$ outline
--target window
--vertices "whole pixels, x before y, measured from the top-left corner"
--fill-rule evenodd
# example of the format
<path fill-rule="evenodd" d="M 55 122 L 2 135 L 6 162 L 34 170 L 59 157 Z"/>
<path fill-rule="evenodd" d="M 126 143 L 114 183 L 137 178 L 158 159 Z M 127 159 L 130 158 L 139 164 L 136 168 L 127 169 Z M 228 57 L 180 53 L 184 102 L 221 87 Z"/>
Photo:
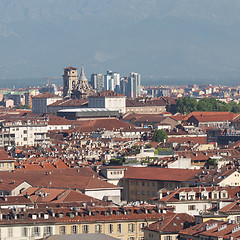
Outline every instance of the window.
<path fill-rule="evenodd" d="M 109 224 L 108 228 L 108 232 L 111 233 L 113 233 L 113 224 Z"/>
<path fill-rule="evenodd" d="M 28 237 L 28 230 L 25 226 L 23 229 L 22 227 L 22 237 Z"/>
<path fill-rule="evenodd" d="M 145 182 L 142 182 L 142 186 L 146 185 L 145 184 Z"/>
<path fill-rule="evenodd" d="M 164 240 L 172 240 L 172 236 L 164 236 Z"/>
<path fill-rule="evenodd" d="M 196 206 L 194 205 L 189 205 L 188 208 L 188 210 L 195 210 L 196 208 Z"/>
<path fill-rule="evenodd" d="M 74 225 L 71 227 L 71 233 L 73 234 L 77 234 L 78 232 L 78 226 Z"/>
<path fill-rule="evenodd" d="M 33 230 L 33 236 L 40 236 L 40 228 L 38 227 L 34 227 Z"/>
<path fill-rule="evenodd" d="M 139 231 L 141 232 L 143 227 L 146 225 L 144 223 L 140 223 L 139 226 Z"/>
<path fill-rule="evenodd" d="M 152 186 L 155 187 L 155 183 L 153 181 Z"/>
<path fill-rule="evenodd" d="M 24 130 L 24 134 L 27 134 L 27 130 Z"/>
<path fill-rule="evenodd" d="M 48 236 L 52 235 L 52 227 L 48 226 L 44 227 L 44 233 L 47 237 Z"/>
<path fill-rule="evenodd" d="M 96 224 L 95 227 L 95 233 L 102 233 L 102 225 L 100 224 Z"/>
<path fill-rule="evenodd" d="M 120 233 L 122 232 L 122 225 L 121 224 L 117 224 L 117 232 Z"/>
<path fill-rule="evenodd" d="M 144 189 L 142 192 L 142 195 L 144 195 Z"/>
<path fill-rule="evenodd" d="M 0 169 L 4 168 L 4 163 L 0 163 Z"/>
<path fill-rule="evenodd" d="M 12 163 L 8 163 L 7 166 L 8 169 L 12 167 Z"/>
<path fill-rule="evenodd" d="M 89 233 L 89 226 L 87 225 L 83 225 L 82 228 L 82 232 L 85 233 Z"/>
<path fill-rule="evenodd" d="M 238 223 L 240 223 L 240 216 L 237 216 L 236 221 Z"/>
<path fill-rule="evenodd" d="M 60 231 L 59 231 L 61 235 L 66 234 L 66 227 L 64 226 L 60 226 Z"/>
<path fill-rule="evenodd" d="M 130 233 L 135 232 L 135 226 L 132 222 L 131 224 L 128 224 L 128 232 Z"/>
<path fill-rule="evenodd" d="M 27 137 L 24 137 L 23 140 L 26 141 L 27 141 Z"/>
<path fill-rule="evenodd" d="M 13 237 L 13 229 L 12 228 L 8 228 L 8 237 Z"/>
<path fill-rule="evenodd" d="M 129 237 L 128 240 L 135 240 L 135 237 Z"/>

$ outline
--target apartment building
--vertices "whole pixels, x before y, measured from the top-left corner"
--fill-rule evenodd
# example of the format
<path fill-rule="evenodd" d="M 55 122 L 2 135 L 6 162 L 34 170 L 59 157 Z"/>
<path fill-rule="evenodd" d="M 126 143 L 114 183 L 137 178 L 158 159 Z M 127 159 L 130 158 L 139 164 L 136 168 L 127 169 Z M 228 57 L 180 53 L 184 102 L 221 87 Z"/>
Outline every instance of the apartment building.
<path fill-rule="evenodd" d="M 39 239 L 53 235 L 68 235 L 72 234 L 101 233 L 123 240 L 143 240 L 144 238 L 143 227 L 148 225 L 169 214 L 171 214 L 165 210 L 151 205 L 140 205 L 142 206 L 111 207 L 88 206 L 84 207 L 80 206 L 70 207 L 64 207 L 36 208 L 30 209 L 26 208 L 8 209 L 1 210 L 0 217 L 0 227 L 1 237 L 12 240 L 19 239 L 25 240 L 30 239 Z"/>
<path fill-rule="evenodd" d="M 47 113 L 48 109 L 47 110 L 48 105 L 49 105 L 57 101 L 62 100 L 62 97 L 55 95 L 51 93 L 46 92 L 32 97 L 32 109 L 33 113 L 38 114 Z"/>
<path fill-rule="evenodd" d="M 37 119 L 33 120 L 26 120 L 14 118 L 16 119 L 12 121 L 6 120 L 1 122 L 0 139 L 0 146 L 22 146 L 26 145 L 33 146 L 39 144 L 45 144 L 48 142 L 47 133 L 48 129 L 48 125 L 46 121 L 44 120 Z"/>
<path fill-rule="evenodd" d="M 194 183 L 194 176 L 201 171 L 200 170 L 180 169 L 174 169 L 147 167 L 140 168 L 134 167 L 129 167 L 125 172 L 123 180 L 123 199 L 129 201 L 148 201 L 152 198 L 157 196 L 157 191 L 164 188 L 169 190 L 182 187 L 187 187 Z"/>

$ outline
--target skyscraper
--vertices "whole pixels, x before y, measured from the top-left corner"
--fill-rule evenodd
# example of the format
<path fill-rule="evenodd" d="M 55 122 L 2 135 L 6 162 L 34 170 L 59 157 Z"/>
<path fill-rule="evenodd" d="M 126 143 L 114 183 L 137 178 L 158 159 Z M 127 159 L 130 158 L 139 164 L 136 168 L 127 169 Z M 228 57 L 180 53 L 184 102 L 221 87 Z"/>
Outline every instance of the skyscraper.
<path fill-rule="evenodd" d="M 129 77 L 128 78 L 128 82 L 126 92 L 127 97 L 130 98 L 136 98 L 140 96 L 141 86 L 141 82 L 140 75 L 139 73 L 131 72 Z"/>
<path fill-rule="evenodd" d="M 103 74 L 99 74 L 95 73 L 96 74 L 92 74 L 91 77 L 91 86 L 99 92 L 101 92 L 103 90 L 104 86 L 104 76 Z"/>
<path fill-rule="evenodd" d="M 105 76 L 104 74 L 104 90 L 109 90 L 114 91 L 119 93 L 120 91 L 120 74 L 115 72 L 113 72 L 109 70 Z"/>

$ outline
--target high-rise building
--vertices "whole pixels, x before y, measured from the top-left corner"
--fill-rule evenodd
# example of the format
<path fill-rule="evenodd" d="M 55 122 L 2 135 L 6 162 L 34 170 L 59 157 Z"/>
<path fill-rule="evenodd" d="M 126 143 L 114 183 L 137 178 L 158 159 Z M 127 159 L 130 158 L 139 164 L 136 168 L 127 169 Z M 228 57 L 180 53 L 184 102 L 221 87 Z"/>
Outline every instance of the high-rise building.
<path fill-rule="evenodd" d="M 92 74 L 91 77 L 91 86 L 99 92 L 101 92 L 104 88 L 104 76 L 103 74 L 99 74 L 95 73 L 96 74 Z"/>
<path fill-rule="evenodd" d="M 129 78 L 128 76 L 128 81 L 126 94 L 128 98 L 136 98 L 140 96 L 141 90 L 141 82 L 140 75 L 139 73 L 131 72 Z"/>
<path fill-rule="evenodd" d="M 120 90 L 120 74 L 115 72 L 109 71 L 108 70 L 106 75 L 104 75 L 104 90 L 108 90 L 116 92 L 118 92 L 119 94 Z"/>
<path fill-rule="evenodd" d="M 120 81 L 120 93 L 126 95 L 127 90 L 128 78 L 129 77 L 122 77 Z"/>
<path fill-rule="evenodd" d="M 63 82 L 63 97 L 71 96 L 71 93 L 75 87 L 78 82 L 78 75 L 77 68 L 72 67 L 68 67 L 64 69 Z"/>

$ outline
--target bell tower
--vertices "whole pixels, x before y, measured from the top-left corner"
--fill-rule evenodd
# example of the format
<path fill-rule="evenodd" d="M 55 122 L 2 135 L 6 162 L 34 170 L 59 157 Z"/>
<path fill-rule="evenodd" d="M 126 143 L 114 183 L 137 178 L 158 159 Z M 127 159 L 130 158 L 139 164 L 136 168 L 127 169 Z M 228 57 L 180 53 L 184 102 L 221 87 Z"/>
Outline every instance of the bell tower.
<path fill-rule="evenodd" d="M 73 91 L 75 87 L 78 83 L 78 79 L 79 77 L 77 72 L 77 68 L 72 67 L 68 67 L 64 69 L 63 82 L 63 97 L 69 97 L 71 96 L 71 92 Z"/>

